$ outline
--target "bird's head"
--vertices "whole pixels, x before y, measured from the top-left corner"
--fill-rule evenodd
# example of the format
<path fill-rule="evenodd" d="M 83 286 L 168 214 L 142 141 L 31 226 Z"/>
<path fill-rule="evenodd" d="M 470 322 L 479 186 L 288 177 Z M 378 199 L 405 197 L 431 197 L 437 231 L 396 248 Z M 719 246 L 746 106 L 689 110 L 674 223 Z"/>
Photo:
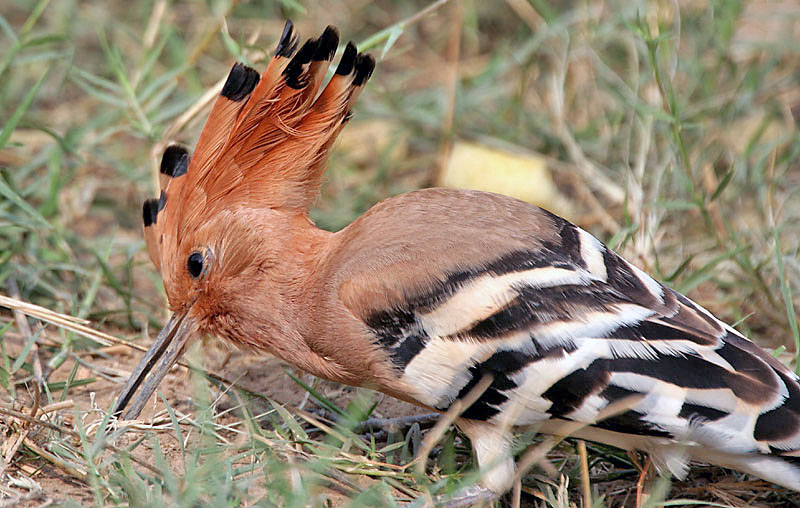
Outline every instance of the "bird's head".
<path fill-rule="evenodd" d="M 114 413 L 118 414 L 130 403 L 125 419 L 135 418 L 170 367 L 177 361 L 190 339 L 207 333 L 247 344 L 247 335 L 240 325 L 255 308 L 277 309 L 297 286 L 298 266 L 313 237 L 298 240 L 296 232 L 309 224 L 307 212 L 318 192 L 329 149 L 350 116 L 351 107 L 374 69 L 373 57 L 357 52 L 354 43 L 347 43 L 334 75 L 323 89 L 321 85 L 339 42 L 337 30 L 329 26 L 317 39 L 309 39 L 298 49 L 291 22 L 287 23 L 274 55 L 263 75 L 239 63 L 234 65 L 209 115 L 193 155 L 177 144 L 166 148 L 160 166 L 161 192 L 159 198 L 146 200 L 142 210 L 148 255 L 161 274 L 172 315 L 120 393 Z M 268 324 L 270 319 L 261 313 L 259 320 Z"/>

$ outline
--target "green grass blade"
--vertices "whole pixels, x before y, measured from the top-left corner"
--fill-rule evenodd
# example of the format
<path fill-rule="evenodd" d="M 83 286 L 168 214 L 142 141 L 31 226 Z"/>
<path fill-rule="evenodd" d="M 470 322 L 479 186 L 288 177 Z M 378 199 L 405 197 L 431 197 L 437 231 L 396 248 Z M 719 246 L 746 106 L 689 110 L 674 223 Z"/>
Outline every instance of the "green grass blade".
<path fill-rule="evenodd" d="M 42 84 L 49 73 L 50 69 L 48 68 L 30 89 L 26 94 L 11 116 L 5 124 L 0 132 L 0 151 L 4 148 L 10 139 L 11 135 L 26 112 L 31 105 Z"/>

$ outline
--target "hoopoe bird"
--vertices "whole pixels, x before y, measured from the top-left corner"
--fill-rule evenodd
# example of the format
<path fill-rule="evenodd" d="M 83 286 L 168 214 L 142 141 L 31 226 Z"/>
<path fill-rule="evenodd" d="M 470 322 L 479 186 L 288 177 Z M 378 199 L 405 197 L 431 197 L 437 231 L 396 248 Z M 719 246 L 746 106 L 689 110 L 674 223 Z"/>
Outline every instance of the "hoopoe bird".
<path fill-rule="evenodd" d="M 319 230 L 308 217 L 308 209 L 317 196 L 331 145 L 351 116 L 352 107 L 373 72 L 375 61 L 348 42 L 331 80 L 321 86 L 340 40 L 333 26 L 299 46 L 289 21 L 264 74 L 235 63 L 191 155 L 178 145 L 167 148 L 161 162 L 161 197 L 144 201 L 143 216 L 147 253 L 162 276 L 172 315 L 122 390 L 113 412 L 135 419 L 163 377 L 193 338 L 211 336 L 276 357 L 316 376 L 350 385 L 370 388 L 442 413 L 481 386 L 456 423 L 471 440 L 486 488 L 498 495 L 509 489 L 515 470 L 511 447 L 513 426 L 539 425 L 542 431 L 558 434 L 563 425 L 580 424 L 574 436 L 647 452 L 658 469 L 685 478 L 690 460 L 707 462 L 746 472 L 791 489 L 800 490 L 800 384 L 796 375 L 764 350 L 684 296 L 659 283 L 580 228 L 543 209 L 502 195 L 464 190 L 424 189 L 384 200 L 338 233 Z M 606 409 L 627 400 L 622 410 L 604 417 Z"/>

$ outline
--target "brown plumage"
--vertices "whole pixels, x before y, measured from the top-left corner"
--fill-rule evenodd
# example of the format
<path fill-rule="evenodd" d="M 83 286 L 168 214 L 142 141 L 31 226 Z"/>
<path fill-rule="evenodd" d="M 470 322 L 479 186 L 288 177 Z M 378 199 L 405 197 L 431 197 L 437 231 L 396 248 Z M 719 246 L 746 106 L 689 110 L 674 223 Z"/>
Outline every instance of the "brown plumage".
<path fill-rule="evenodd" d="M 339 233 L 318 230 L 306 215 L 317 194 L 330 147 L 350 115 L 351 107 L 373 71 L 374 60 L 347 44 L 333 78 L 323 87 L 323 79 L 339 41 L 334 28 L 298 47 L 289 22 L 264 75 L 236 63 L 191 156 L 180 147 L 169 147 L 162 162 L 162 196 L 144 203 L 144 220 L 148 254 L 162 275 L 173 315 L 123 390 L 114 412 L 121 412 L 139 390 L 125 417 L 135 417 L 190 339 L 204 334 L 274 355 L 317 376 L 351 385 L 364 386 L 443 412 L 488 378 L 488 387 L 463 411 L 459 424 L 472 441 L 480 465 L 486 469 L 482 482 L 497 494 L 508 488 L 514 469 L 510 451 L 510 426 L 536 424 L 555 434 L 569 421 L 589 425 L 578 434 L 625 448 L 648 450 L 659 468 L 684 476 L 689 459 L 705 460 L 746 471 L 794 489 L 800 489 L 800 471 L 794 463 L 800 451 L 800 387 L 796 374 L 686 297 L 668 289 L 616 255 L 591 235 L 549 212 L 511 198 L 481 192 L 433 189 L 418 191 L 381 202 Z M 602 419 L 603 410 L 622 400 L 629 405 L 620 413 Z"/>

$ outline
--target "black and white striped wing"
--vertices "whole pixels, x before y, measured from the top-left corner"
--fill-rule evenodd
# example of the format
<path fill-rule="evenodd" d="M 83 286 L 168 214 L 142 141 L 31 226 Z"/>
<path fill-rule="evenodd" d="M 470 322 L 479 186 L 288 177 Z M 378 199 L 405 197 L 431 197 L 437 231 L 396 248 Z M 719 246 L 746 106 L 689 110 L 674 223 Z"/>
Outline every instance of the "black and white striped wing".
<path fill-rule="evenodd" d="M 561 243 L 525 251 L 507 252 L 480 266 L 446 274 L 431 291 L 409 296 L 402 305 L 373 312 L 362 318 L 420 403 L 442 410 L 469 392 L 486 373 L 494 378 L 489 388 L 461 416 L 500 424 L 511 411 L 518 426 L 553 419 L 581 421 L 614 432 L 696 444 L 731 453 L 794 454 L 800 449 L 800 390 L 796 374 L 692 301 L 661 284 L 619 257 L 590 234 L 555 216 L 549 216 L 560 233 Z M 600 422 L 596 418 L 603 407 L 632 395 L 640 396 L 629 410 Z"/>

